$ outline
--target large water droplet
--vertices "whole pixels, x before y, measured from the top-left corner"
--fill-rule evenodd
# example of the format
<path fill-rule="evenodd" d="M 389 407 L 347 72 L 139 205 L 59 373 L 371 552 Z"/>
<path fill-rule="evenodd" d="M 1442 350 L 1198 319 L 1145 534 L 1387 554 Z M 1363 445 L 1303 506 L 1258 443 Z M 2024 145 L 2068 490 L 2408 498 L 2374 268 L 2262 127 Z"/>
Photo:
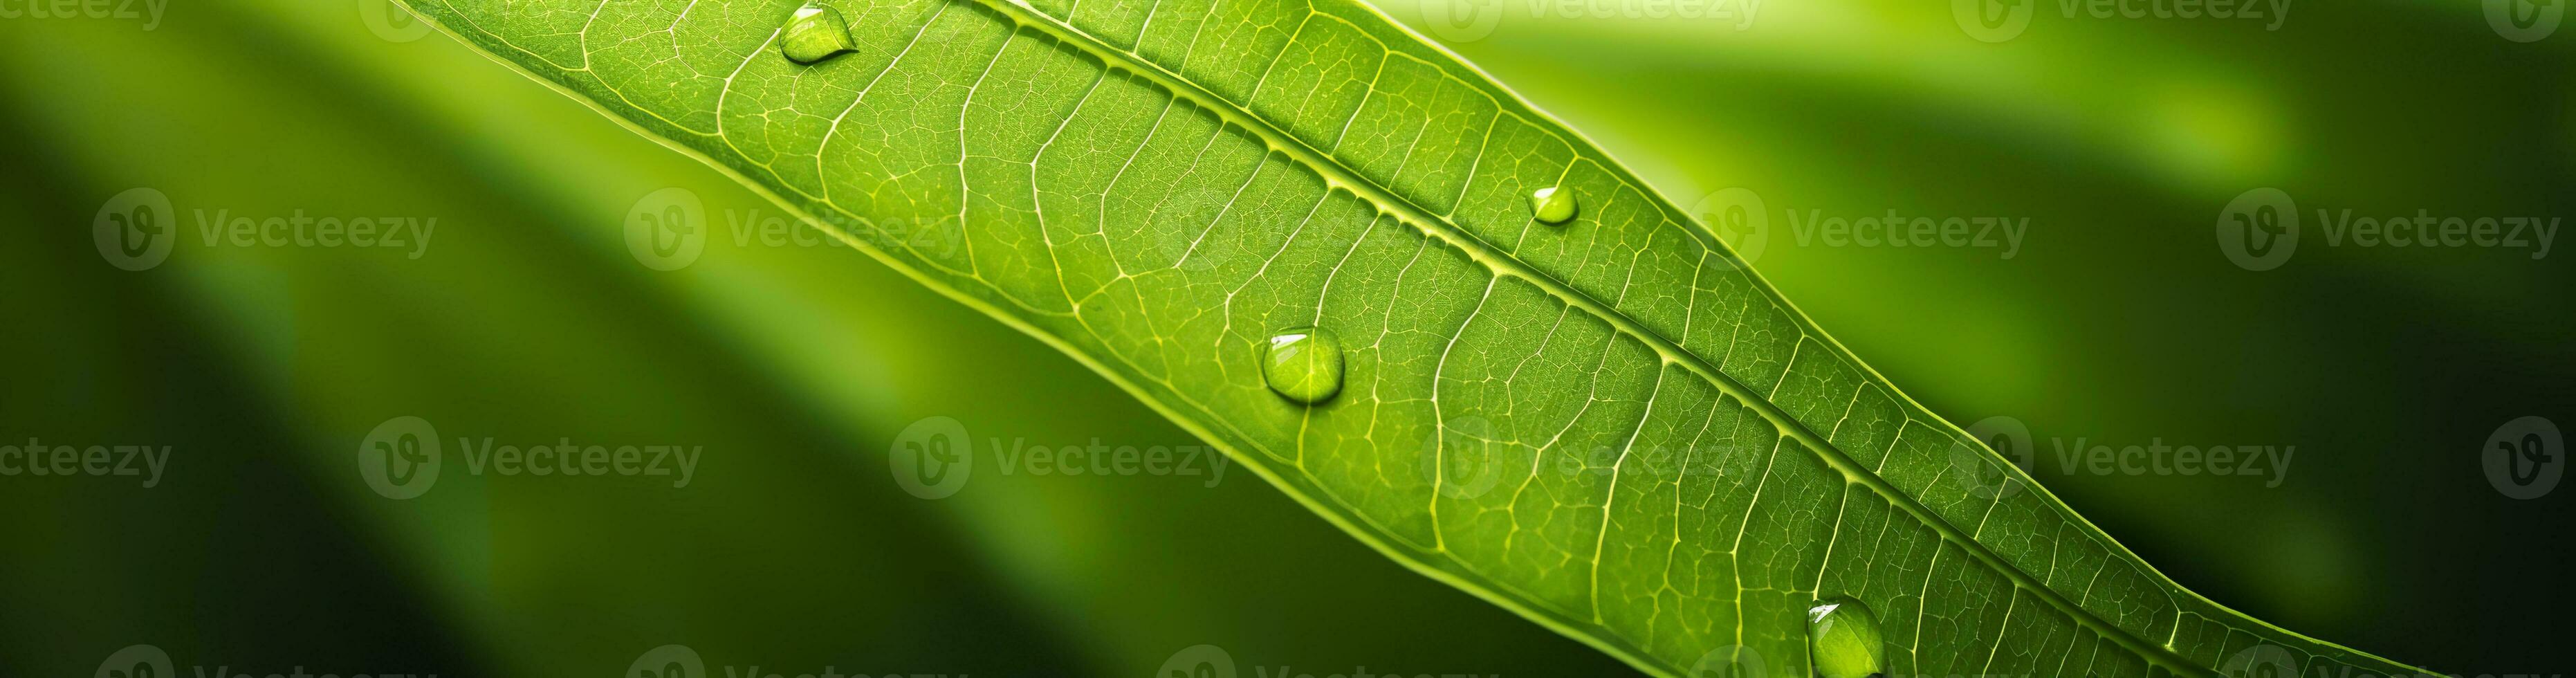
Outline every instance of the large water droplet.
<path fill-rule="evenodd" d="M 1573 191 L 1556 185 L 1536 190 L 1530 196 L 1531 209 L 1536 219 L 1549 224 L 1559 224 L 1571 219 L 1577 212 L 1577 202 Z"/>
<path fill-rule="evenodd" d="M 1335 336 L 1319 328 L 1302 327 L 1280 331 L 1268 340 L 1262 359 L 1263 378 L 1273 391 L 1293 401 L 1309 405 L 1321 403 L 1334 397 L 1341 388 L 1344 369 L 1343 350 Z"/>
<path fill-rule="evenodd" d="M 1873 611 L 1858 601 L 1842 596 L 1820 601 L 1807 612 L 1807 628 L 1813 664 L 1817 675 L 1823 678 L 1867 678 L 1885 675 L 1885 650 L 1881 631 Z"/>
<path fill-rule="evenodd" d="M 854 49 L 846 21 L 838 11 L 830 7 L 817 4 L 804 6 L 795 12 L 782 32 L 780 40 L 782 54 L 799 64 L 811 64 Z"/>

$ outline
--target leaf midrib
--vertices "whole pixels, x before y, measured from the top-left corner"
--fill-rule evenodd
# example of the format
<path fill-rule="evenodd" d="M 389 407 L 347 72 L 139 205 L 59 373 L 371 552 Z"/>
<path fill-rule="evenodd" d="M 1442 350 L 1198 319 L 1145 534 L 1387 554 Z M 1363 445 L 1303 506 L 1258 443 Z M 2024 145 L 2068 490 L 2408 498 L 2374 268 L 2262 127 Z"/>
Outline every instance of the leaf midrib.
<path fill-rule="evenodd" d="M 2071 618 L 2145 659 L 2186 675 L 2212 674 L 2103 620 L 2008 563 L 1857 462 L 1770 401 L 1648 327 L 1540 271 L 1385 188 L 1265 120 L 1180 75 L 1029 6 L 1021 0 L 974 0 L 1026 26 L 1078 47 L 1112 67 L 1134 72 L 1261 138 L 1272 149 L 1316 170 L 1331 188 L 1341 188 L 1367 200 L 1425 234 L 1443 240 L 1498 273 L 1516 276 L 1562 301 L 1590 313 L 1655 350 L 1666 362 L 1677 364 L 1745 404 L 1852 481 L 1871 489 L 1980 561 Z M 1717 242 L 1697 221 L 1679 220 L 1694 236 Z M 1722 249 L 1717 254 L 1740 266 Z M 1765 296 L 1775 294 L 1764 285 Z"/>

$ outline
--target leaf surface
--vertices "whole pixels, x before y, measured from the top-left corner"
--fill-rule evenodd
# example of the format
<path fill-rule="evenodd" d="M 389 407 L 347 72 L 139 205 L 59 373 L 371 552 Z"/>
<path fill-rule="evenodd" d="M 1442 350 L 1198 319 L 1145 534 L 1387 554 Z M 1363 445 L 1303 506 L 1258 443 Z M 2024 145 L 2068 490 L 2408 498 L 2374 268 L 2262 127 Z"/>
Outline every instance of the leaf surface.
<path fill-rule="evenodd" d="M 1782 676 L 1806 672 L 1805 610 L 1817 599 L 1847 595 L 1878 612 L 1894 675 L 2210 675 L 2277 658 L 2296 673 L 2412 673 L 2414 669 L 2255 622 L 2188 592 L 2145 565 L 1990 450 L 1898 392 L 1778 296 L 1694 217 L 1655 194 L 1596 147 L 1456 59 L 1351 0 L 827 0 L 848 19 L 856 50 L 808 67 L 783 58 L 775 41 L 803 0 L 405 0 L 412 10 L 489 54 L 717 167 L 916 279 L 1061 348 L 1391 557 L 1661 675 L 1697 675 L 1732 663 Z M 1311 408 L 1279 397 L 1262 382 L 1260 349 L 1274 332 L 1321 326 L 1347 350 L 1340 395 Z M 1577 195 L 1578 215 L 1561 226 L 1532 220 L 1527 195 L 1548 186 Z"/>

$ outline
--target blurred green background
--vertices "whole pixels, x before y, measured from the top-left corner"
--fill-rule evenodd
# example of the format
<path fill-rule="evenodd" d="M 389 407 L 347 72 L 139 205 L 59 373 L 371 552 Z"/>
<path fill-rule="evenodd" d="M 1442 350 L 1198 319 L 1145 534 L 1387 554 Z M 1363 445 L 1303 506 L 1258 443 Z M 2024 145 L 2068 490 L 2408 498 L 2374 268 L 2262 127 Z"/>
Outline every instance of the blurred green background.
<path fill-rule="evenodd" d="M 1629 675 L 1619 663 L 1380 557 L 1240 469 L 1222 478 L 977 475 L 956 497 L 923 501 L 894 484 L 885 455 L 896 433 L 921 417 L 953 416 L 975 436 L 1048 445 L 1191 445 L 1190 437 L 1066 358 L 843 247 L 737 241 L 736 223 L 784 216 L 751 193 L 371 0 L 216 0 L 178 3 L 155 19 L 0 17 L 0 443 L 170 446 L 162 478 L 0 476 L 0 676 L 90 676 L 119 647 L 152 643 L 178 662 L 245 673 L 615 676 L 650 647 L 687 643 L 710 664 L 788 674 L 1148 675 L 1182 647 L 1216 643 L 1241 663 L 1315 673 Z M 2327 246 L 2313 223 L 2288 264 L 2262 273 L 2233 266 L 2212 237 L 2219 211 L 2244 190 L 2274 186 L 2315 208 L 2369 215 L 2556 216 L 2570 212 L 2576 29 L 2525 44 L 2500 38 L 2474 2 L 2294 3 L 2281 21 L 2071 18 L 2044 2 L 2024 33 L 1995 44 L 1971 38 L 1942 2 L 1762 3 L 1728 16 L 1650 16 L 1607 0 L 1580 11 L 1508 0 L 1477 6 L 1500 21 L 1441 42 L 1601 143 L 1682 205 L 1726 187 L 1761 195 L 1771 227 L 1758 267 L 1792 300 L 1894 382 L 1958 423 L 2009 415 L 2032 428 L 2040 481 L 2185 586 L 2282 627 L 2449 673 L 2569 673 L 2569 492 L 2513 501 L 2489 486 L 2477 454 L 2497 425 L 2528 414 L 2576 425 L 2576 266 L 2522 249 Z M 512 444 L 674 444 L 704 448 L 692 481 L 462 474 L 456 437 Z M 2296 445 L 2279 478 L 2065 474 L 2051 447 L 2085 444 Z M 437 218 L 424 249 L 207 246 L 196 228 L 217 215 Z M 1798 238 L 1785 214 L 1870 215 L 2027 218 L 2021 248 L 1839 246 Z M 426 418 L 450 444 L 446 473 L 425 497 L 390 501 L 360 480 L 355 453 L 372 428 L 401 415 Z M 710 237 L 688 268 L 652 271 L 627 251 L 622 225 L 644 195 L 677 186 L 703 198 Z M 109 265 L 91 238 L 102 205 L 137 186 L 165 193 L 179 241 L 161 266 L 131 272 Z M 1393 0 L 1382 9 L 1419 29 L 1463 6 Z"/>

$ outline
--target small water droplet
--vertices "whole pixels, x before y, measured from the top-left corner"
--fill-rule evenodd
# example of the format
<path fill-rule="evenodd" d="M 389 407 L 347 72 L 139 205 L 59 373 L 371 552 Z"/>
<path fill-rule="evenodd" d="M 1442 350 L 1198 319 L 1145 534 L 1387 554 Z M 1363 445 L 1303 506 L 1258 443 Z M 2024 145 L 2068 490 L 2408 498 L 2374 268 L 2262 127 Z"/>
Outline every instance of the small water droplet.
<path fill-rule="evenodd" d="M 1537 190 L 1531 194 L 1530 201 L 1533 214 L 1540 221 L 1550 224 L 1560 224 L 1569 220 L 1576 214 L 1577 204 L 1574 192 L 1555 185 Z"/>
<path fill-rule="evenodd" d="M 1270 338 L 1265 347 L 1262 362 L 1263 378 L 1273 391 L 1290 400 L 1309 405 L 1318 404 L 1333 398 L 1341 389 L 1344 367 L 1343 349 L 1333 335 L 1319 328 L 1301 327 L 1281 331 Z"/>
<path fill-rule="evenodd" d="M 1820 601 L 1807 612 L 1807 628 L 1813 664 L 1817 675 L 1823 678 L 1866 678 L 1885 675 L 1884 641 L 1873 610 L 1858 601 L 1845 597 L 1835 597 Z"/>
<path fill-rule="evenodd" d="M 838 11 L 830 7 L 817 4 L 804 6 L 795 12 L 784 29 L 780 38 L 781 50 L 786 57 L 800 64 L 816 63 L 854 48 L 846 21 Z"/>

